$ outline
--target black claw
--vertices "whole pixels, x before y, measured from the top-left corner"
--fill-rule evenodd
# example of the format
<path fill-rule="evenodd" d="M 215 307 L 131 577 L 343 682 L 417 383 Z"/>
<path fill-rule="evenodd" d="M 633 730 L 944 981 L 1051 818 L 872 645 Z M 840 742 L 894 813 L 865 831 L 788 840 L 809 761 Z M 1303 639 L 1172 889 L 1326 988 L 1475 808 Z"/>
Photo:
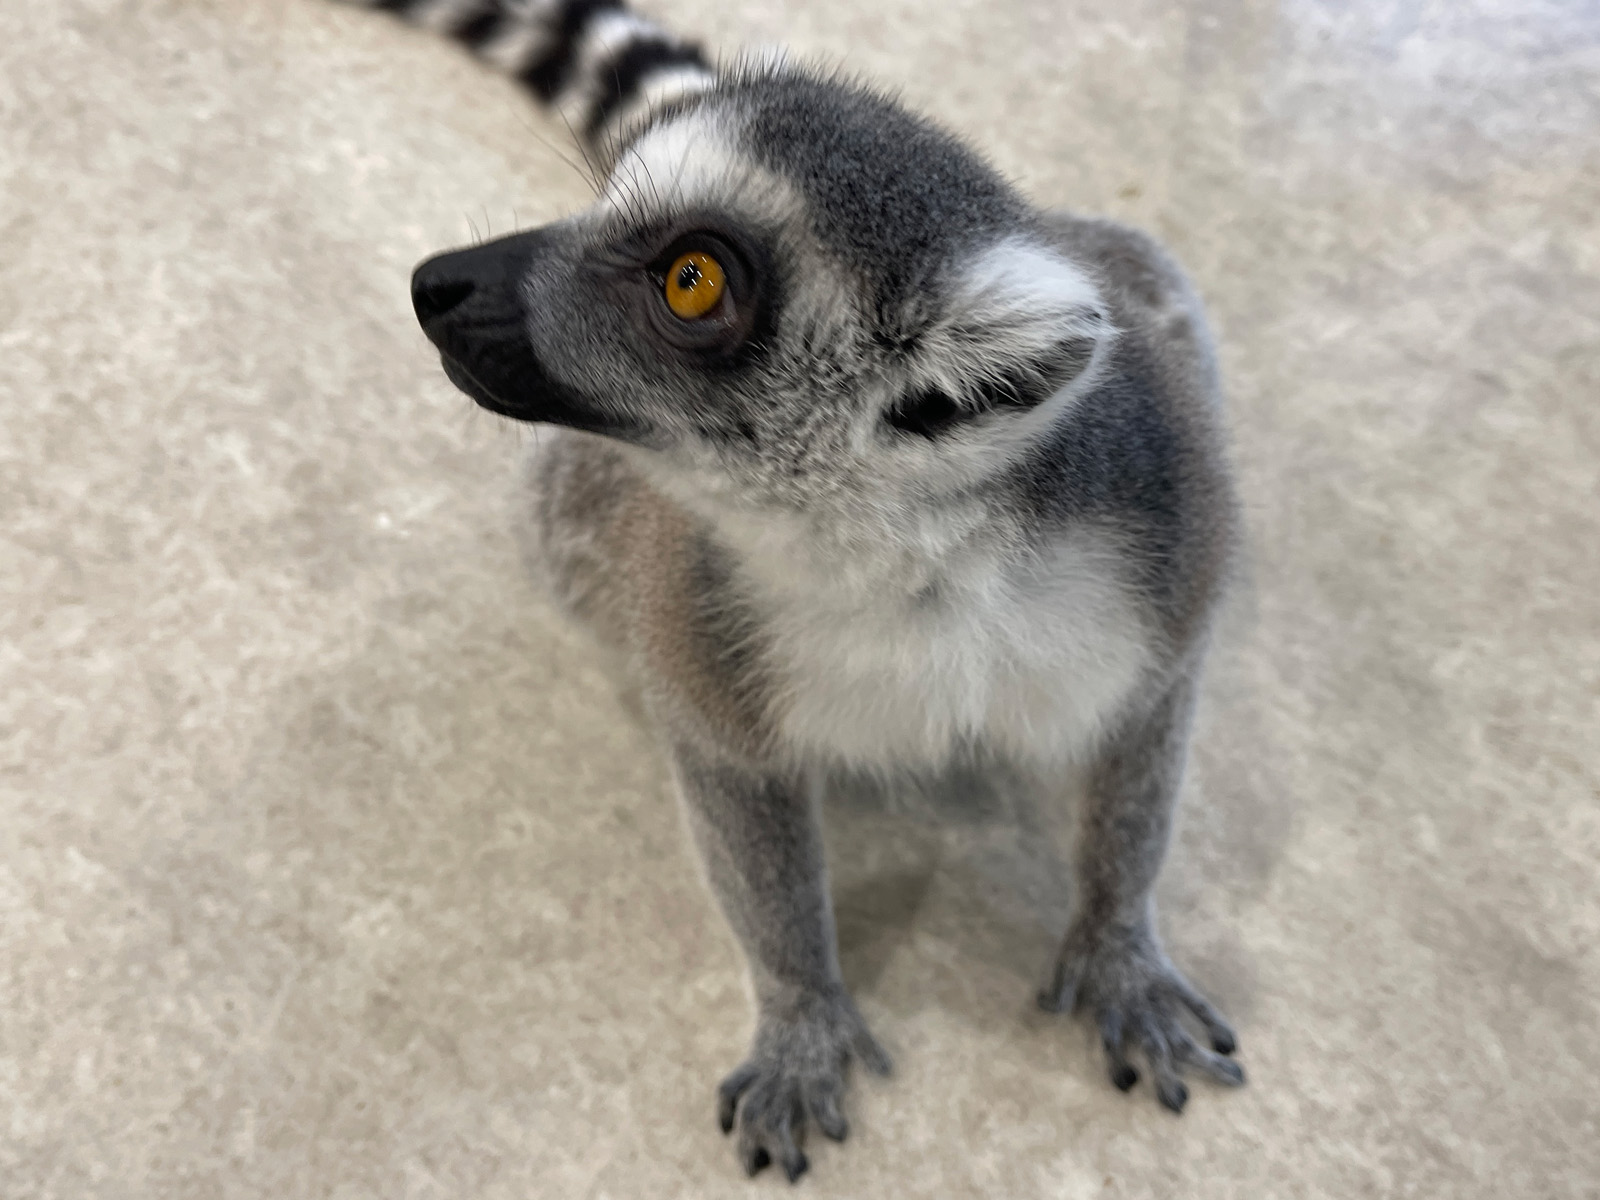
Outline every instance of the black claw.
<path fill-rule="evenodd" d="M 1181 1114 L 1188 1099 L 1188 1091 L 1186 1086 L 1180 1082 L 1173 1085 L 1169 1088 L 1158 1088 L 1158 1097 L 1161 1103 L 1175 1113 Z"/>
<path fill-rule="evenodd" d="M 1131 1065 L 1122 1064 L 1112 1068 L 1111 1075 L 1112 1082 L 1120 1091 L 1127 1092 L 1138 1082 L 1139 1077 L 1138 1073 Z"/>
<path fill-rule="evenodd" d="M 784 1164 L 784 1169 L 789 1182 L 794 1183 L 808 1170 L 809 1164 L 808 1160 L 803 1153 L 797 1153 L 795 1159 L 790 1162 Z"/>
<path fill-rule="evenodd" d="M 1242 1068 L 1236 1063 L 1230 1061 L 1226 1064 L 1227 1073 L 1232 1081 L 1236 1085 L 1243 1085 L 1245 1082 L 1245 1074 Z"/>
<path fill-rule="evenodd" d="M 731 1134 L 734 1126 L 734 1108 L 730 1105 L 724 1105 L 718 1113 L 718 1121 L 721 1131 L 725 1135 Z"/>
<path fill-rule="evenodd" d="M 747 1174 L 753 1176 L 768 1166 L 771 1161 L 770 1156 L 766 1149 L 758 1147 L 747 1165 Z"/>
<path fill-rule="evenodd" d="M 1236 1039 L 1230 1031 L 1212 1032 L 1211 1039 L 1213 1049 L 1218 1053 L 1225 1055 L 1232 1055 L 1237 1049 Z"/>

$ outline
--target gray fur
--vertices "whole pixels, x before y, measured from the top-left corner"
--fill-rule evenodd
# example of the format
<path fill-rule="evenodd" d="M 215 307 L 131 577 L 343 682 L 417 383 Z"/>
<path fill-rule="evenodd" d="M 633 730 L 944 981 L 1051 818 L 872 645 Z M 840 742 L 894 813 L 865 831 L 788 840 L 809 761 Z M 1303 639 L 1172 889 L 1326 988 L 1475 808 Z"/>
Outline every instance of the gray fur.
<path fill-rule="evenodd" d="M 806 196 L 812 228 L 827 247 L 866 279 L 874 303 L 890 320 L 912 289 L 930 284 L 953 254 L 987 234 L 1014 228 L 1026 218 L 1025 206 L 988 165 L 952 136 L 869 89 L 799 73 L 751 74 L 723 89 L 720 95 L 745 110 L 742 147 L 753 157 L 796 183 Z"/>
<path fill-rule="evenodd" d="M 832 768 L 937 770 L 977 750 L 1064 793 L 1072 770 L 1089 767 L 1091 794 L 1077 821 L 1072 917 L 1044 1006 L 1086 1010 L 1102 1032 L 1114 1083 L 1132 1087 L 1136 1051 L 1167 1108 L 1182 1110 L 1185 1070 L 1237 1085 L 1231 1029 L 1168 961 L 1156 934 L 1151 894 L 1166 849 L 1209 621 L 1227 574 L 1235 528 L 1213 355 L 1199 302 L 1178 268 L 1149 238 L 1110 223 L 1035 211 L 969 149 L 867 88 L 783 66 L 747 64 L 635 113 L 596 208 L 542 230 L 424 263 L 413 283 L 419 315 L 454 380 L 482 404 L 519 419 L 574 426 L 543 443 L 530 473 L 535 560 L 559 600 L 628 657 L 668 743 L 709 881 L 748 959 L 759 1009 L 752 1055 L 722 1086 L 719 1109 L 747 1171 L 774 1162 L 797 1177 L 806 1122 L 843 1138 L 843 1077 L 852 1058 L 881 1071 L 889 1064 L 841 983 L 816 810 L 816 785 Z M 689 238 L 728 262 L 728 300 L 707 324 L 667 314 L 659 263 Z M 1213 1048 L 1197 1046 L 1179 1020 L 1188 1011 L 1204 1025 Z"/>

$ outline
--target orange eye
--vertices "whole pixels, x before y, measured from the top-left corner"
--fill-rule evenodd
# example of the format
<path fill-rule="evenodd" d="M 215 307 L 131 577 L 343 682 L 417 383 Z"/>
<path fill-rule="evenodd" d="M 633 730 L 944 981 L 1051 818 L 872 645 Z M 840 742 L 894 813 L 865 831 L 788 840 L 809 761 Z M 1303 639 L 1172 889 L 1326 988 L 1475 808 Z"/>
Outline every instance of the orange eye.
<path fill-rule="evenodd" d="M 665 295 L 669 308 L 679 318 L 690 320 L 704 316 L 716 306 L 725 289 L 725 273 L 716 259 L 701 251 L 690 251 L 678 257 L 670 267 L 665 280 Z"/>

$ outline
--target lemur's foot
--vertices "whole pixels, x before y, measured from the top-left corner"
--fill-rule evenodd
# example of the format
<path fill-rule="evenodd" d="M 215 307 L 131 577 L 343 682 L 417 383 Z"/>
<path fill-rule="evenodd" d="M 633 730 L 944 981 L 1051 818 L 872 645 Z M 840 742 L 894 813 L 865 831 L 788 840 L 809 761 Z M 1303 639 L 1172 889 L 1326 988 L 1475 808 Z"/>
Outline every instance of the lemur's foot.
<path fill-rule="evenodd" d="M 1243 1085 L 1244 1071 L 1228 1057 L 1236 1048 L 1236 1037 L 1224 1017 L 1172 966 L 1149 929 L 1125 929 L 1071 930 L 1066 937 L 1051 984 L 1039 994 L 1039 1005 L 1048 1011 L 1069 1012 L 1081 1006 L 1095 1018 L 1109 1060 L 1111 1081 L 1125 1092 L 1140 1078 L 1127 1056 L 1131 1048 L 1140 1051 L 1152 1075 L 1160 1102 L 1175 1113 L 1181 1113 L 1189 1093 L 1180 1076 L 1183 1068 L 1193 1068 L 1226 1086 Z M 1213 1050 L 1200 1046 L 1179 1019 L 1185 1008 L 1203 1025 Z"/>
<path fill-rule="evenodd" d="M 808 1168 L 802 1147 L 808 1117 L 830 1138 L 842 1142 L 849 1128 L 840 1108 L 846 1065 L 854 1057 L 875 1074 L 889 1074 L 891 1059 L 873 1037 L 849 996 L 841 992 L 805 997 L 786 1012 L 761 1014 L 749 1059 L 722 1082 L 719 1089 L 719 1121 L 725 1134 L 738 1125 L 737 1154 L 747 1174 L 753 1175 L 775 1160 L 792 1183 Z"/>

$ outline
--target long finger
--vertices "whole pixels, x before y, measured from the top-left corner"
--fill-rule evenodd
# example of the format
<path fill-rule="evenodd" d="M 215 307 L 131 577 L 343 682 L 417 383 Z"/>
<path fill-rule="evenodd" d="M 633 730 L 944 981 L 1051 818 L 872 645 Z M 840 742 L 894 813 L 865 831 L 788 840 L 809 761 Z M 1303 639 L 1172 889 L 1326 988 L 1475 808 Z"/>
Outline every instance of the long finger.
<path fill-rule="evenodd" d="M 1243 1070 L 1234 1060 L 1201 1047 L 1185 1032 L 1180 1031 L 1177 1037 L 1173 1039 L 1174 1055 L 1180 1063 L 1197 1068 L 1217 1083 L 1232 1087 L 1242 1086 L 1246 1080 Z"/>
<path fill-rule="evenodd" d="M 1100 1014 L 1098 1022 L 1099 1033 L 1109 1061 L 1111 1082 L 1120 1090 L 1126 1092 L 1138 1082 L 1139 1074 L 1127 1059 L 1124 1047 L 1124 1027 L 1121 1015 L 1113 1009 Z"/>
<path fill-rule="evenodd" d="M 809 1114 L 826 1136 L 835 1141 L 843 1141 L 848 1136 L 849 1126 L 840 1109 L 840 1088 L 836 1081 L 828 1079 L 815 1081 L 807 1085 L 804 1093 L 805 1105 Z"/>
<path fill-rule="evenodd" d="M 1151 1070 L 1159 1101 L 1174 1113 L 1181 1113 L 1188 1099 L 1188 1089 L 1181 1079 L 1176 1066 L 1171 1045 L 1163 1031 L 1150 1021 L 1141 1021 L 1135 1032 L 1135 1038 L 1143 1052 Z"/>
<path fill-rule="evenodd" d="M 756 1078 L 758 1073 L 755 1067 L 748 1063 L 738 1068 L 723 1080 L 718 1089 L 718 1117 L 721 1130 L 725 1134 L 732 1132 L 739 1097 L 746 1091 Z"/>
<path fill-rule="evenodd" d="M 1214 1050 L 1219 1054 L 1232 1055 L 1237 1047 L 1237 1039 L 1229 1023 L 1212 1004 L 1180 975 L 1169 982 L 1174 995 L 1189 1009 L 1205 1028 Z"/>

